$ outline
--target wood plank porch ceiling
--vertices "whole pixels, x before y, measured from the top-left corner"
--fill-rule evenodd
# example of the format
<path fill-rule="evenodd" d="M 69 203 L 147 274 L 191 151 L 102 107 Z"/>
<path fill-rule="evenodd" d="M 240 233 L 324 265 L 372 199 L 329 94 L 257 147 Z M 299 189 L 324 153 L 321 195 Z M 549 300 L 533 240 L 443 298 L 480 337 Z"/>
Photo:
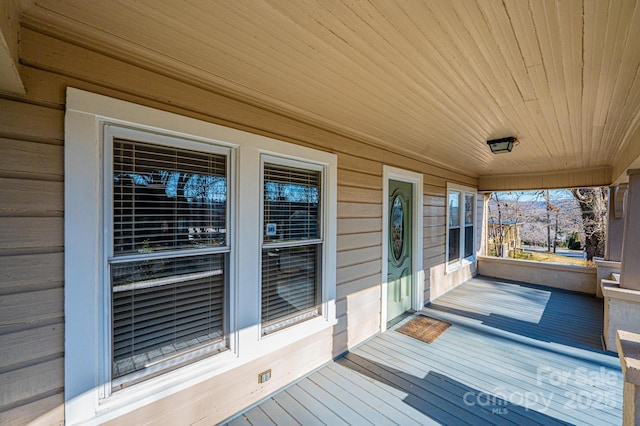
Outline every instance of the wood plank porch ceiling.
<path fill-rule="evenodd" d="M 475 177 L 524 173 L 547 173 L 615 166 L 623 157 L 640 122 L 640 2 L 635 0 L 442 0 L 390 2 L 386 0 L 354 1 L 203 0 L 175 1 L 139 0 L 37 0 L 22 18 L 25 25 L 159 71 L 378 146 L 389 148 Z M 485 140 L 512 135 L 522 142 L 510 155 L 491 155 Z"/>

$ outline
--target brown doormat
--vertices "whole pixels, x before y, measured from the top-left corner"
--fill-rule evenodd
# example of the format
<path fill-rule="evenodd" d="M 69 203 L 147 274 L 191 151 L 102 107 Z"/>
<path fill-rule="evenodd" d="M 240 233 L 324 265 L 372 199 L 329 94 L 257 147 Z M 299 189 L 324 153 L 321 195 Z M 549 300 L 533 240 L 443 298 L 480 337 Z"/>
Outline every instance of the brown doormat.
<path fill-rule="evenodd" d="M 452 325 L 446 322 L 423 315 L 418 315 L 400 327 L 396 329 L 396 331 L 429 344 L 436 340 L 442 333 Z"/>

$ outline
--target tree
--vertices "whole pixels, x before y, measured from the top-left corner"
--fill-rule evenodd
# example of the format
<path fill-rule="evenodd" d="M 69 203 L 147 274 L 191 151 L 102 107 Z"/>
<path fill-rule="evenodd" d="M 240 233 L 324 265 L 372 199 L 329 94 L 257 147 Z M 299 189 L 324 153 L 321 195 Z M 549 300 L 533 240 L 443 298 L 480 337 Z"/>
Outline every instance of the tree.
<path fill-rule="evenodd" d="M 580 238 L 578 232 L 575 232 L 571 234 L 571 235 L 568 242 L 568 248 L 571 250 L 579 250 L 581 249 L 581 245 Z"/>
<path fill-rule="evenodd" d="M 493 192 L 490 197 L 490 202 L 488 208 L 489 217 L 493 222 L 493 226 L 491 229 L 491 233 L 490 237 L 494 242 L 496 252 L 495 255 L 500 256 L 503 254 L 501 253 L 503 242 L 504 236 L 502 224 L 502 218 L 503 212 L 502 210 L 505 205 L 500 202 L 499 196 L 499 192 Z M 492 205 L 495 205 L 497 212 L 497 222 L 493 215 L 492 209 Z"/>
<path fill-rule="evenodd" d="M 600 188 L 580 188 L 570 190 L 579 203 L 584 231 L 586 255 L 588 260 L 593 260 L 594 257 L 604 257 L 605 250 L 606 228 L 606 221 L 608 190 L 607 188 L 602 187 Z"/>
<path fill-rule="evenodd" d="M 577 201 L 569 190 L 535 191 L 523 191 L 501 192 L 492 193 L 488 206 L 488 220 L 491 224 L 489 238 L 495 243 L 499 245 L 505 241 L 505 224 L 516 224 L 518 234 L 516 238 L 524 244 L 547 247 L 549 251 L 557 246 L 566 244 L 566 239 L 574 233 L 578 233 L 580 241 L 584 241 L 581 212 Z"/>
<path fill-rule="evenodd" d="M 550 213 L 554 207 L 551 203 L 550 195 L 549 190 L 544 190 L 543 193 L 545 201 L 546 213 L 547 236 L 547 251 L 551 253 L 551 226 Z M 555 254 L 555 249 L 554 252 Z"/>

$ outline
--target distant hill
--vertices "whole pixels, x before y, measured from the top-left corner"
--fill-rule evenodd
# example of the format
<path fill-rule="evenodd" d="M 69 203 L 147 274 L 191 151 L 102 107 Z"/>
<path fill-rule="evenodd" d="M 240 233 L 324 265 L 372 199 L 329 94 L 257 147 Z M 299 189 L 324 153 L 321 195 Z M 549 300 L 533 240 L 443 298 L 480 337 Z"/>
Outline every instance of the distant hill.
<path fill-rule="evenodd" d="M 577 200 L 566 196 L 567 191 L 562 192 L 556 191 L 550 191 L 550 208 L 548 213 L 546 202 L 543 197 L 533 198 L 530 194 L 526 194 L 517 199 L 507 197 L 505 193 L 494 193 L 488 203 L 487 222 L 496 224 L 500 221 L 509 223 L 520 222 L 520 237 L 523 243 L 527 243 L 533 245 L 546 246 L 549 233 L 552 240 L 557 239 L 559 245 L 568 240 L 572 234 L 577 233 L 580 240 L 584 241 L 584 229 L 582 225 L 581 214 Z"/>

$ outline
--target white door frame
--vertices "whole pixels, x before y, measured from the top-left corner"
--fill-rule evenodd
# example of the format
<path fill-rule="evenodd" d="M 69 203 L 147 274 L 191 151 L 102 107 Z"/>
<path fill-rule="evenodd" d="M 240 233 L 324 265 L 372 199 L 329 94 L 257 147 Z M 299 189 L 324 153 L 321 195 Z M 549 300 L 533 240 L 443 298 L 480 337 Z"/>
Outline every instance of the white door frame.
<path fill-rule="evenodd" d="M 418 311 L 423 308 L 424 288 L 423 249 L 423 174 L 409 171 L 389 166 L 383 165 L 382 236 L 382 274 L 381 297 L 381 333 L 387 329 L 387 309 L 388 245 L 389 223 L 388 211 L 389 207 L 389 180 L 393 180 L 411 183 L 413 188 L 412 225 L 412 254 L 411 309 Z"/>

